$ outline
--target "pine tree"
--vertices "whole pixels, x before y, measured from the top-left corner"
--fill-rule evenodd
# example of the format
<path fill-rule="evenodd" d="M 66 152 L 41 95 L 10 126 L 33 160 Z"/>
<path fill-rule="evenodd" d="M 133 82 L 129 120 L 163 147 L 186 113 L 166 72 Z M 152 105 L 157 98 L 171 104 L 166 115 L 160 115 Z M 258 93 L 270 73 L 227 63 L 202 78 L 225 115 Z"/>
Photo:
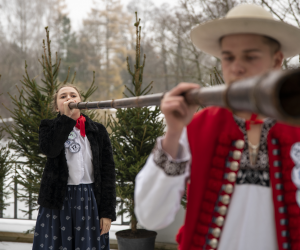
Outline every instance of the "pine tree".
<path fill-rule="evenodd" d="M 143 108 L 137 108 L 119 109 L 116 113 L 116 119 L 112 118 L 111 127 L 111 139 L 116 167 L 116 173 L 117 179 L 116 187 L 120 210 L 118 215 L 125 214 L 129 214 L 132 233 L 137 233 L 137 219 L 134 213 L 134 200 L 135 178 L 144 165 L 154 146 L 157 137 L 163 135 L 165 126 L 160 116 L 161 113 L 159 107 L 151 108 L 145 107 Z M 143 79 L 143 74 L 146 56 L 145 54 L 141 65 L 141 47 L 140 43 L 141 39 L 141 34 L 140 19 L 138 19 L 136 14 L 136 42 L 136 56 L 134 70 L 131 71 L 128 57 L 127 62 L 128 70 L 132 78 L 132 88 L 125 86 L 129 94 L 127 95 L 123 93 L 126 97 L 134 97 L 148 94 L 151 91 L 153 82 L 149 83 L 146 87 L 142 87 Z"/>
<path fill-rule="evenodd" d="M 2 147 L 0 143 L 0 218 L 3 218 L 3 211 L 8 204 L 6 203 L 5 202 L 5 197 L 6 199 L 9 194 L 8 187 L 9 184 L 8 179 L 12 165 L 10 161 L 11 160 L 11 156 L 8 148 L 7 145 L 2 145 Z M 1 130 L 0 132 L 0 141 L 4 140 L 3 139 L 3 135 Z"/>
<path fill-rule="evenodd" d="M 20 96 L 13 96 L 9 94 L 13 104 L 14 108 L 9 110 L 14 123 L 8 126 L 5 122 L 3 129 L 8 133 L 11 140 L 9 144 L 9 148 L 14 151 L 14 158 L 13 163 L 17 164 L 16 171 L 16 176 L 15 180 L 23 187 L 25 194 L 18 193 L 18 197 L 21 201 L 25 201 L 29 208 L 26 212 L 31 219 L 33 209 L 34 211 L 38 206 L 37 201 L 43 170 L 46 162 L 46 158 L 39 148 L 39 136 L 38 131 L 41 120 L 46 119 L 53 119 L 57 115 L 53 113 L 51 103 L 53 95 L 61 85 L 67 84 L 69 74 L 64 82 L 58 83 L 58 75 L 60 63 L 60 59 L 58 59 L 57 52 L 54 63 L 52 62 L 53 58 L 51 52 L 48 27 L 46 27 L 46 43 L 43 39 L 43 45 L 44 53 L 39 61 L 43 70 L 43 79 L 41 79 L 41 84 L 38 84 L 35 78 L 31 78 L 27 71 L 27 65 L 25 60 L 25 74 L 21 83 L 21 89 L 18 89 Z M 93 81 L 89 88 L 85 93 L 81 93 L 84 102 L 92 95 L 96 88 Z M 88 114 L 92 119 L 98 118 L 95 112 L 89 111 Z M 73 84 L 75 77 L 76 71 L 70 83 Z"/>

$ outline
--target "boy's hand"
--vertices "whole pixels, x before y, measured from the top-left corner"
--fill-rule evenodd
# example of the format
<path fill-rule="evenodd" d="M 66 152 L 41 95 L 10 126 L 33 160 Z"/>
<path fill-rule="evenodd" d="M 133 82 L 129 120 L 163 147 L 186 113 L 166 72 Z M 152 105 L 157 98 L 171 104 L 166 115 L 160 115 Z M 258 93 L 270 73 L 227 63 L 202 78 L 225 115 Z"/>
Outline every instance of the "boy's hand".
<path fill-rule="evenodd" d="M 162 146 L 164 150 L 168 153 L 175 159 L 178 151 L 179 141 L 183 128 L 189 124 L 194 114 L 197 109 L 198 105 L 188 105 L 185 100 L 182 94 L 188 91 L 193 89 L 200 88 L 198 84 L 190 83 L 180 83 L 180 84 L 167 93 L 162 100 L 161 105 L 161 110 L 165 117 L 166 122 L 167 126 L 166 138 L 162 142 Z"/>

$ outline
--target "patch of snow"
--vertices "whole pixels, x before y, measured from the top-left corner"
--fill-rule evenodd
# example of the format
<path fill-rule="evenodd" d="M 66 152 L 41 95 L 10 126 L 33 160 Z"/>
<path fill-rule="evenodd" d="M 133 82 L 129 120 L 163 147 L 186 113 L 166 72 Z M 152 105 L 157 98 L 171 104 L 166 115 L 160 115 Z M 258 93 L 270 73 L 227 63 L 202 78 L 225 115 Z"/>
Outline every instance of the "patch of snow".
<path fill-rule="evenodd" d="M 32 248 L 32 243 L 25 243 L 9 242 L 2 242 L 4 241 L 0 242 L 0 250 L 21 250 L 19 249 L 26 250 L 31 250 Z"/>
<path fill-rule="evenodd" d="M 13 118 L 3 118 L 3 122 L 2 119 L 0 119 L 0 123 L 7 122 L 13 122 Z M 0 250 L 1 250 L 1 249 L 0 248 Z"/>
<path fill-rule="evenodd" d="M 11 219 L 0 219 L 0 231 L 4 232 L 8 232 L 21 233 L 25 232 L 28 230 L 30 230 L 35 226 L 36 222 L 35 220 L 29 220 Z M 1 250 L 1 247 L 0 249 Z"/>

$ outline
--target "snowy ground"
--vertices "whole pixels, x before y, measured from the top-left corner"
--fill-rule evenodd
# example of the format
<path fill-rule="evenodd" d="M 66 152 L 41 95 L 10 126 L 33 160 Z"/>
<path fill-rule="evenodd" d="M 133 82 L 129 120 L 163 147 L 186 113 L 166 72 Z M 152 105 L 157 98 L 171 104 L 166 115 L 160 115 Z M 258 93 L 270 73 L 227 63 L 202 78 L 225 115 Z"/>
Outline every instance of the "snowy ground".
<path fill-rule="evenodd" d="M 30 243 L 21 243 L 5 242 L 0 242 L 0 250 L 31 250 L 32 248 L 32 244 Z"/>

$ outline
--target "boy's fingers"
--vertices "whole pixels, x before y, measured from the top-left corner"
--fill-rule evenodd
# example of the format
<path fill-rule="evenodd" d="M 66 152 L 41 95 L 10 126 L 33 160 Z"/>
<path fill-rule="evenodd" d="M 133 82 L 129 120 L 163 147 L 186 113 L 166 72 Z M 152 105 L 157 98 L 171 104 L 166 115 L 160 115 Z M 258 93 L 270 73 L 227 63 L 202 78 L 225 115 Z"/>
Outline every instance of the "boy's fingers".
<path fill-rule="evenodd" d="M 198 84 L 192 83 L 181 83 L 167 93 L 168 96 L 177 96 L 189 90 L 197 88 L 201 88 L 200 87 Z"/>

